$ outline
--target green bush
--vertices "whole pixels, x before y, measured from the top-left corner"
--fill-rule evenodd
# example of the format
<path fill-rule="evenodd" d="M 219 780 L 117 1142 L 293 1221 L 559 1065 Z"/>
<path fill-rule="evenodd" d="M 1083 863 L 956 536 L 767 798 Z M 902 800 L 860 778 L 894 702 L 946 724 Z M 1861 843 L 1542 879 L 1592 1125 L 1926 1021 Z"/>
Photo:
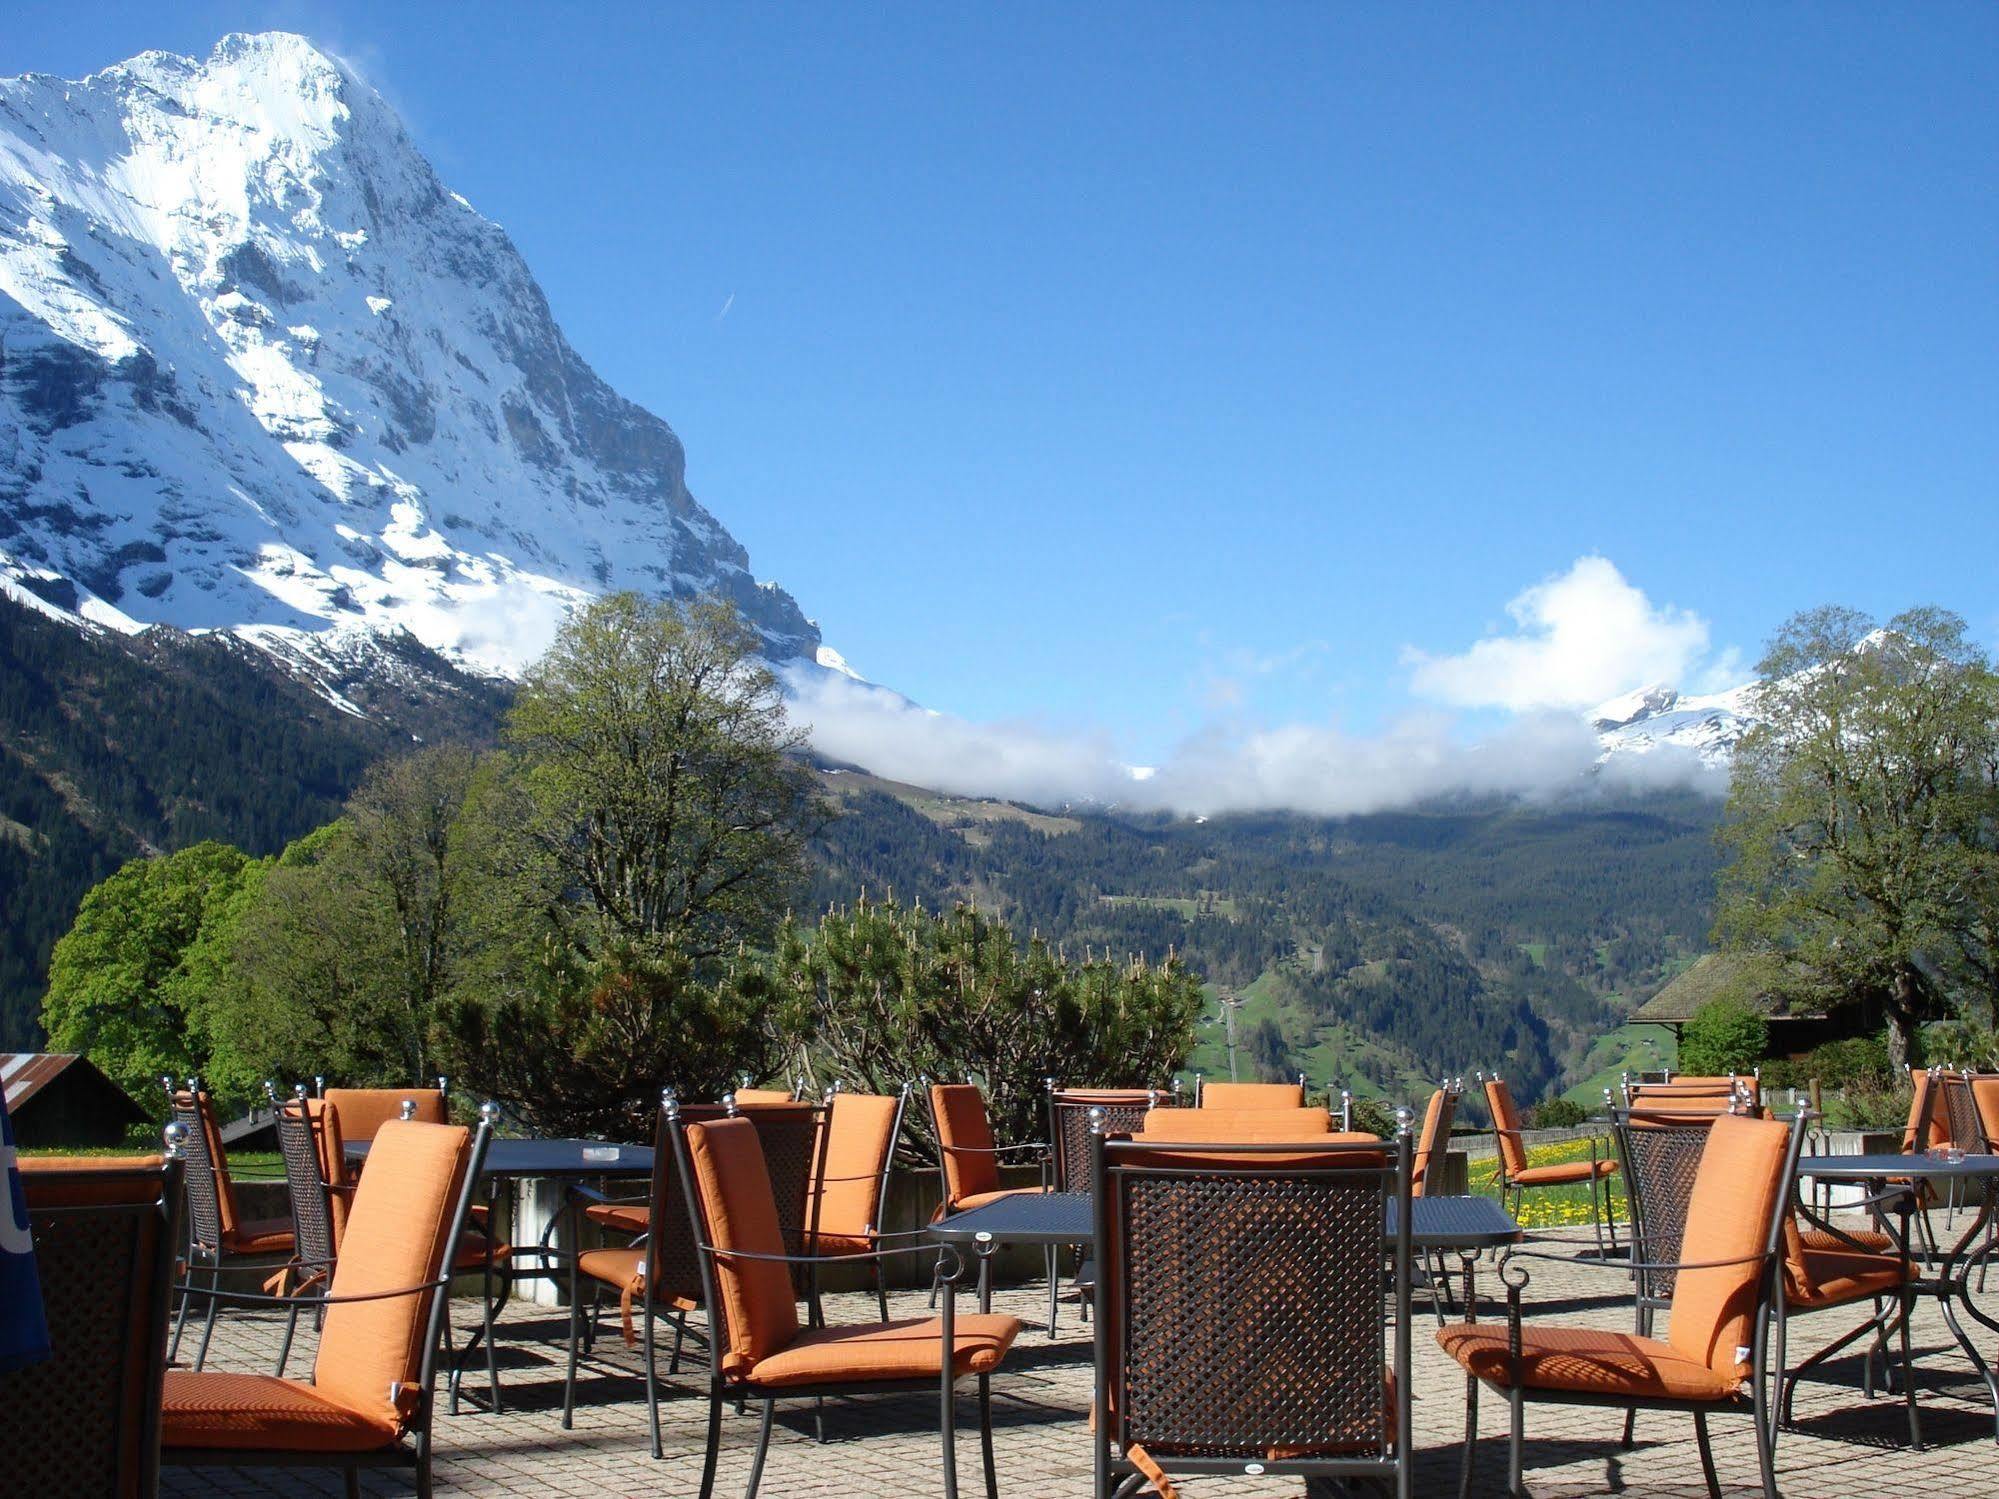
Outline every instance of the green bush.
<path fill-rule="evenodd" d="M 1766 1063 L 1762 1073 L 1766 1087 L 1807 1089 L 1815 1079 L 1826 1090 L 1856 1087 L 1884 1088 L 1892 1079 L 1885 1037 L 1856 1037 L 1823 1044 L 1796 1061 L 1783 1060 Z"/>
<path fill-rule="evenodd" d="M 1529 1110 L 1527 1127 L 1537 1129 L 1548 1129 L 1572 1127 L 1584 1124 L 1589 1117 L 1586 1108 L 1567 1098 L 1555 1097 L 1543 1101 Z"/>
<path fill-rule="evenodd" d="M 1768 1025 L 1763 1013 L 1738 1000 L 1719 997 L 1700 1006 L 1682 1029 L 1679 1046 L 1680 1071 L 1697 1076 L 1719 1076 L 1731 1073 L 1747 1073 L 1760 1065 L 1768 1046 Z"/>
<path fill-rule="evenodd" d="M 828 912 L 812 930 L 788 924 L 770 966 L 801 1069 L 820 1085 L 838 1079 L 852 1087 L 890 1093 L 914 1078 L 976 1079 L 984 1085 L 1000 1143 L 1024 1143 L 1045 1136 L 1045 1078 L 1092 1086 L 1165 1086 L 1191 1049 L 1202 998 L 1199 981 L 1174 957 L 1161 964 L 1093 958 L 1073 963 L 1036 938 L 1021 947 L 1004 921 L 965 904 L 939 915 L 887 900 Z"/>

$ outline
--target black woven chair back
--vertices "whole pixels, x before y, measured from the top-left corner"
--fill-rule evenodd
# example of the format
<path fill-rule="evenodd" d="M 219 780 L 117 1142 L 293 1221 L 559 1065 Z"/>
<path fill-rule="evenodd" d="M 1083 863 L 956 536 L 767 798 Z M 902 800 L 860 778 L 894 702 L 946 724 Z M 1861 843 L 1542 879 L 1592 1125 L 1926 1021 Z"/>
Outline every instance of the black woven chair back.
<path fill-rule="evenodd" d="M 52 1354 L 43 1362 L 0 1373 L 0 1447 L 4 1448 L 5 1491 L 20 1494 L 139 1496 L 157 1493 L 161 1400 L 173 1266 L 178 1252 L 183 1184 L 180 1162 L 153 1160 L 70 1170 L 26 1170 L 22 1176 Z"/>
<path fill-rule="evenodd" d="M 1121 1450 L 1141 1447 L 1169 1470 L 1241 1472 L 1243 1462 L 1267 1463 L 1270 1471 L 1339 1471 L 1339 1464 L 1393 1462 L 1399 1449 L 1392 1403 L 1408 1390 L 1409 1260 L 1406 1245 L 1384 1244 L 1384 1225 L 1393 1199 L 1408 1223 L 1412 1151 L 1407 1137 L 1381 1145 L 1195 1146 L 1112 1140 L 1103 1142 L 1098 1174 L 1098 1411 L 1109 1411 L 1109 1434 Z"/>
<path fill-rule="evenodd" d="M 1176 1095 L 1159 1090 L 1123 1089 L 1055 1089 L 1049 1093 L 1050 1133 L 1054 1156 L 1054 1179 L 1057 1192 L 1084 1193 L 1091 1191 L 1091 1110 L 1103 1110 L 1105 1134 L 1129 1134 L 1137 1132 L 1150 1108 L 1173 1106 Z"/>
<path fill-rule="evenodd" d="M 771 1180 L 787 1254 L 804 1255 L 812 1227 L 813 1185 L 820 1172 L 825 1133 L 821 1125 L 827 1106 L 809 1102 L 756 1104 L 737 1111 L 755 1126 Z M 675 1144 L 665 1109 L 659 1114 L 651 1195 L 647 1274 L 658 1296 L 702 1297 L 701 1270 L 683 1185 L 674 1166 Z M 680 1125 L 730 1117 L 727 1104 L 680 1104 Z M 793 1267 L 795 1283 L 803 1287 L 805 1267 Z"/>
<path fill-rule="evenodd" d="M 183 1127 L 185 1134 L 182 1144 L 187 1217 L 191 1245 L 213 1257 L 220 1254 L 223 1235 L 223 1218 L 218 1179 L 202 1108 L 196 1094 L 183 1088 L 170 1091 L 170 1118 Z"/>
<path fill-rule="evenodd" d="M 279 1102 L 276 1112 L 276 1128 L 287 1181 L 295 1243 L 295 1255 L 307 1277 L 317 1276 L 330 1283 L 336 1251 L 329 1192 L 321 1171 L 320 1124 L 302 1097 Z"/>
<path fill-rule="evenodd" d="M 1679 1258 L 1695 1176 L 1714 1121 L 1720 1114 L 1612 1108 L 1612 1116 L 1629 1207 L 1635 1264 L 1667 1264 Z M 1670 1303 L 1676 1278 L 1672 1270 L 1638 1270 L 1638 1297 L 1642 1304 L 1661 1306 Z"/>
<path fill-rule="evenodd" d="M 1944 1072 L 1938 1079 L 1941 1107 L 1938 1111 L 1951 1142 L 1968 1153 L 1986 1153 L 1989 1148 L 1983 1124 L 1971 1086 L 1971 1074 L 1959 1072 Z"/>

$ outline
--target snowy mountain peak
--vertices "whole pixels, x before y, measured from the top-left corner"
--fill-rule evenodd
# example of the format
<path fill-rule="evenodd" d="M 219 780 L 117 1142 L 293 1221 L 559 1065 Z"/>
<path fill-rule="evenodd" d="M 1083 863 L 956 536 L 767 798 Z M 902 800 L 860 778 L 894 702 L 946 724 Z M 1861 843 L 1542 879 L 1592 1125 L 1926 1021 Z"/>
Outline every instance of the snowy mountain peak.
<path fill-rule="evenodd" d="M 1736 745 L 1753 720 L 1750 704 L 1754 683 L 1711 695 L 1686 695 L 1667 685 L 1657 684 L 1618 696 L 1598 706 L 1589 717 L 1603 747 L 1603 756 L 1650 753 L 1661 750 L 1691 752 L 1709 766 L 1722 769 L 1730 763 Z"/>
<path fill-rule="evenodd" d="M 743 608 L 777 661 L 813 659 L 819 633 L 782 589 L 754 582 L 744 550 L 686 488 L 684 451 L 668 424 L 614 393 L 566 342 L 539 287 L 505 233 L 444 186 L 388 104 L 353 70 L 294 34 L 226 35 L 205 61 L 151 51 L 75 82 L 34 74 L 0 81 L 0 578 L 75 616 L 125 628 L 157 623 L 236 631 L 275 654 L 315 653 L 310 636 L 359 628 L 408 634 L 465 667 L 512 675 L 537 654 L 568 605 L 612 588 L 679 597 L 719 591 Z"/>

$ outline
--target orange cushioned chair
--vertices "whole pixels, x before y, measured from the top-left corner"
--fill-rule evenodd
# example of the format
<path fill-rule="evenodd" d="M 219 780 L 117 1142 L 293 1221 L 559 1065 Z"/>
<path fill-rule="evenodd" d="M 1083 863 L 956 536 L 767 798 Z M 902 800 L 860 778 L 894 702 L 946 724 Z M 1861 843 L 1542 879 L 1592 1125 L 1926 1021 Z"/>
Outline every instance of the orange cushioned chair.
<path fill-rule="evenodd" d="M 295 1098 L 281 1101 L 267 1083 L 276 1112 L 280 1145 L 287 1173 L 297 1254 L 293 1267 L 300 1292 L 326 1289 L 339 1253 L 356 1182 L 344 1150 L 344 1121 L 332 1097 L 307 1098 L 302 1087 Z M 481 1337 L 486 1351 L 489 1397 L 497 1413 L 501 1401 L 494 1341 L 497 1296 L 496 1271 L 511 1259 L 513 1247 L 469 1226 L 459 1238 L 451 1264 L 454 1274 L 482 1276 Z M 275 1373 L 284 1374 L 301 1305 L 292 1306 Z M 463 1370 L 454 1366 L 450 1378 L 451 1412 L 456 1414 Z M 421 1119 L 421 1094 L 411 1102 L 410 1117 L 421 1122 L 444 1122 Z M 451 1344 L 447 1306 L 446 1341 Z"/>
<path fill-rule="evenodd" d="M 1302 1109 L 1306 1103 L 1306 1085 L 1302 1075 L 1295 1083 L 1231 1082 L 1225 1081 L 1209 1082 L 1197 1077 L 1196 1106 L 1203 1109 L 1226 1110 Z"/>
<path fill-rule="evenodd" d="M 487 1121 L 475 1132 L 459 1126 L 393 1121 L 378 1129 L 364 1180 L 356 1190 L 340 1258 L 324 1301 L 325 1314 L 311 1384 L 257 1375 L 170 1370 L 165 1377 L 162 1425 L 163 1461 L 181 1466 L 322 1466 L 342 1469 L 349 1496 L 358 1495 L 360 1467 L 414 1466 L 419 1496 L 430 1495 L 434 1374 L 448 1299 L 449 1249 L 462 1234 L 490 1131 Z"/>
<path fill-rule="evenodd" d="M 807 1252 L 820 1260 L 867 1257 L 878 1247 L 887 1200 L 889 1175 L 908 1096 L 907 1085 L 897 1096 L 833 1092 L 826 1117 L 823 1161 L 812 1186 Z M 881 1321 L 889 1321 L 883 1262 L 877 1258 L 871 1261 Z M 811 1295 L 813 1323 L 823 1324 L 815 1267 Z"/>
<path fill-rule="evenodd" d="M 1510 1211 L 1517 1219 L 1522 1211 L 1526 1190 L 1589 1184 L 1592 1203 L 1592 1226 L 1596 1234 L 1599 1257 L 1604 1252 L 1604 1225 L 1608 1225 L 1608 1244 L 1613 1251 L 1617 1245 L 1614 1199 L 1607 1179 L 1619 1171 L 1616 1159 L 1602 1155 L 1598 1140 L 1591 1136 L 1588 1159 L 1530 1166 L 1523 1134 L 1523 1121 L 1507 1084 L 1500 1075 L 1480 1075 L 1495 1135 L 1498 1164 L 1498 1185 L 1503 1205 L 1511 1193 Z"/>
<path fill-rule="evenodd" d="M 672 1318 L 675 1333 L 668 1373 L 677 1373 L 688 1336 L 713 1338 L 712 1326 L 702 1335 L 690 1327 L 688 1317 L 702 1308 L 696 1247 L 673 1158 L 672 1135 L 690 1121 L 743 1117 L 760 1137 L 786 1251 L 801 1258 L 797 1290 L 811 1290 L 802 1255 L 812 1236 L 811 1216 L 827 1138 L 827 1106 L 800 1101 L 742 1105 L 732 1093 L 720 1104 L 674 1104 L 670 1112 L 662 1106 L 656 1129 L 653 1175 L 643 1202 L 611 1200 L 593 1188 L 572 1183 L 568 1195 L 572 1210 L 581 1205 L 587 1217 L 603 1226 L 641 1236 L 623 1245 L 582 1250 L 572 1258 L 569 1346 L 562 1425 L 572 1425 L 579 1344 L 593 1332 L 596 1309 L 607 1291 L 618 1297 L 624 1340 L 641 1347 L 652 1457 L 664 1456 L 658 1409 L 655 1323 L 660 1314 Z"/>
<path fill-rule="evenodd" d="M 206 1313 L 195 1368 L 204 1364 L 220 1305 L 219 1286 L 228 1258 L 294 1254 L 295 1242 L 290 1219 L 244 1220 L 240 1213 L 220 1129 L 208 1094 L 194 1077 L 183 1088 L 175 1088 L 170 1079 L 164 1079 L 173 1121 L 182 1127 L 186 1167 L 184 1178 L 189 1230 L 184 1274 L 169 1359 L 177 1359 L 190 1306 L 196 1294 L 205 1297 Z M 205 1269 L 207 1286 L 197 1291 L 194 1277 Z"/>
<path fill-rule="evenodd" d="M 1049 1148 L 1045 1141 L 1010 1147 L 997 1147 L 982 1089 L 973 1083 L 930 1085 L 927 1093 L 934 1137 L 939 1147 L 942 1199 L 938 1217 L 964 1211 L 1013 1195 L 1048 1191 L 1048 1184 L 1029 1188 L 1001 1188 L 1000 1159 L 1009 1154 L 1030 1154 L 1046 1168 Z"/>
<path fill-rule="evenodd" d="M 1901 1332 L 1902 1379 L 1913 1447 L 1922 1446 L 1913 1379 L 1908 1322 L 1917 1270 L 1904 1247 L 1887 1252 L 1871 1246 L 1875 1235 L 1853 1236 L 1827 1226 L 1810 1232 L 1801 1227 L 1796 1208 L 1785 1217 L 1782 1274 L 1778 1277 L 1773 1317 L 1776 1333 L 1773 1369 L 1775 1384 L 1771 1442 L 1775 1444 L 1777 1431 L 1790 1422 L 1792 1398 L 1798 1378 L 1863 1336 L 1876 1335 L 1863 1369 L 1867 1392 L 1871 1397 L 1874 1354 L 1898 1324 Z M 1798 1315 L 1864 1303 L 1872 1302 L 1872 1313 L 1854 1328 L 1808 1357 L 1794 1370 L 1786 1370 L 1789 1321 Z"/>
<path fill-rule="evenodd" d="M 990 1420 L 990 1377 L 1018 1335 L 1021 1323 L 1007 1315 L 955 1314 L 956 1275 L 940 1260 L 939 1279 L 947 1288 L 942 1317 L 847 1327 L 807 1328 L 799 1320 L 790 1267 L 801 1259 L 787 1254 L 757 1129 L 748 1119 L 736 1118 L 669 1128 L 697 1242 L 711 1336 L 709 1424 L 700 1499 L 712 1497 L 724 1402 L 752 1398 L 763 1402 L 760 1432 L 746 1497 L 755 1499 L 770 1439 L 776 1400 L 916 1389 L 940 1393 L 944 1492 L 956 1499 L 954 1397 L 957 1380 L 977 1378 L 987 1494 L 998 1499 Z M 875 1249 L 872 1253 L 931 1252 L 933 1246 L 919 1244 L 905 1250 Z M 669 1100 L 666 1112 L 672 1122 L 678 1108 Z"/>
<path fill-rule="evenodd" d="M 139 1499 L 158 1493 L 160 1395 L 183 1191 L 180 1159 L 155 1157 L 25 1158 L 18 1163 L 50 1342 L 47 1359 L 0 1373 L 0 1459 L 8 1493 Z M 0 1212 L 11 1219 L 14 1204 L 0 1195 Z M 9 1189 L 0 1172 L 0 1194 Z"/>
<path fill-rule="evenodd" d="M 1438 1342 L 1467 1372 L 1466 1442 L 1460 1491 L 1471 1489 L 1478 1389 L 1483 1384 L 1508 1397 L 1511 1413 L 1508 1493 L 1523 1493 L 1524 1406 L 1528 1401 L 1684 1411 L 1694 1416 L 1698 1449 L 1711 1495 L 1720 1496 L 1706 1421 L 1711 1412 L 1752 1413 L 1765 1499 L 1777 1499 L 1764 1368 L 1767 1317 L 1792 1194 L 1792 1176 L 1802 1133 L 1802 1116 L 1789 1123 L 1725 1115 L 1712 1124 L 1695 1178 L 1679 1260 L 1672 1266 L 1633 1266 L 1512 1250 L 1502 1256 L 1500 1275 L 1507 1289 L 1507 1321 L 1500 1323 L 1463 1322 L 1438 1331 Z M 1520 1318 L 1525 1258 L 1543 1258 L 1625 1274 L 1632 1268 L 1668 1268 L 1675 1272 L 1667 1340 L 1595 1328 L 1528 1325 Z"/>

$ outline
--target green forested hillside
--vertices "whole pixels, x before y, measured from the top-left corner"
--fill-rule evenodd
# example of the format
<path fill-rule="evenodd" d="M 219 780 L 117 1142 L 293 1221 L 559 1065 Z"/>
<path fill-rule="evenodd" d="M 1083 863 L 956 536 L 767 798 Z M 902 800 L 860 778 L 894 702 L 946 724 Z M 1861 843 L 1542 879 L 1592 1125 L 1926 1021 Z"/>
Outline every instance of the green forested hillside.
<path fill-rule="evenodd" d="M 848 772 L 827 777 L 845 814 L 826 830 L 814 901 L 839 902 L 861 887 L 932 903 L 967 897 L 994 905 L 1017 924 L 1072 946 L 1157 954 L 1175 947 L 1220 990 L 1240 997 L 1238 1065 L 1271 1073 L 1298 1069 L 1380 1092 L 1442 1074 L 1503 1067 L 1529 1097 L 1548 1091 L 1590 1062 L 1591 1047 L 1705 942 L 1714 877 L 1714 802 L 1686 795 L 1613 805 L 1584 800 L 1559 808 L 1495 806 L 1387 814 L 1336 821 L 1288 816 L 1225 817 L 1199 822 L 1101 812 L 1053 818 L 1000 804 L 945 798 Z M 1224 1070 L 1228 1060 L 1219 1022 L 1212 1020 L 1196 1064 Z"/>
<path fill-rule="evenodd" d="M 419 732 L 490 736 L 501 702 L 493 689 L 461 677 L 443 694 L 415 688 L 376 705 L 386 720 L 362 719 L 337 711 L 256 653 L 228 640 L 157 629 L 135 638 L 79 631 L 0 598 L 0 1048 L 39 1044 L 38 1014 L 49 949 L 73 919 L 82 894 L 130 856 L 216 839 L 261 855 L 331 819 L 368 764 Z"/>

